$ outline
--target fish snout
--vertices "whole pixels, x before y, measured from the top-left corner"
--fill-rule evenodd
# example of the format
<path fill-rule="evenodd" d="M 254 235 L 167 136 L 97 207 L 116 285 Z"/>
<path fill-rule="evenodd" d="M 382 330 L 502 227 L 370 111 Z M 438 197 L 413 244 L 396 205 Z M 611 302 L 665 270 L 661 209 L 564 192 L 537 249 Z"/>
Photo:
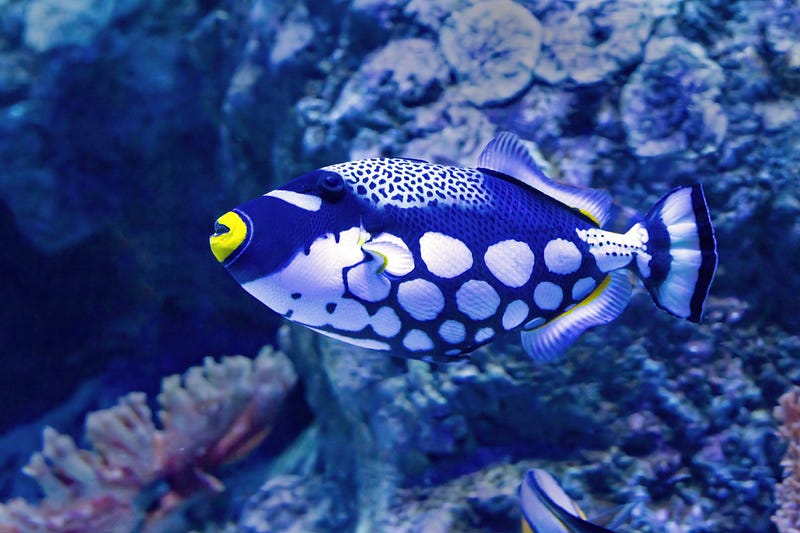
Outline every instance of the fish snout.
<path fill-rule="evenodd" d="M 230 211 L 221 216 L 215 221 L 214 228 L 214 232 L 209 239 L 211 250 L 218 262 L 222 263 L 229 259 L 232 253 L 244 245 L 248 237 L 248 228 L 246 223 L 240 215 L 234 211 Z"/>

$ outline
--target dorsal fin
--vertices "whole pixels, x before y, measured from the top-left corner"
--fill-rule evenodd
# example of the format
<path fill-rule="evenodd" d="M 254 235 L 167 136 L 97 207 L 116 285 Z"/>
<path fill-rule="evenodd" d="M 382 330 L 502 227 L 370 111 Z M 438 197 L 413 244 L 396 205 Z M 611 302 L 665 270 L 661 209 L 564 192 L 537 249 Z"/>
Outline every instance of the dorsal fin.
<path fill-rule="evenodd" d="M 556 182 L 547 177 L 539 168 L 517 135 L 509 132 L 502 132 L 491 140 L 483 150 L 478 159 L 477 167 L 498 172 L 522 182 L 559 201 L 582 212 L 597 223 L 601 227 L 607 222 L 610 216 L 612 201 L 610 196 L 606 191 L 567 185 Z"/>

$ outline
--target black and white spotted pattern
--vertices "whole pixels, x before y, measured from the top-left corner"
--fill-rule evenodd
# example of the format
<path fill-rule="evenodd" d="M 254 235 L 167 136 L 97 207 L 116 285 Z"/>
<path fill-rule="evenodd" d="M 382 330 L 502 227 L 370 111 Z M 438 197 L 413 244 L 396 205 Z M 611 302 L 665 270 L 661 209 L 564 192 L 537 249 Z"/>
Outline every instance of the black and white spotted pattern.
<path fill-rule="evenodd" d="M 402 159 L 374 158 L 337 164 L 323 168 L 325 170 L 338 173 L 356 194 L 381 207 L 388 205 L 400 208 L 409 208 L 442 205 L 458 205 L 464 207 L 483 207 L 489 199 L 489 193 L 483 185 L 483 174 L 475 169 L 438 165 L 420 161 Z"/>

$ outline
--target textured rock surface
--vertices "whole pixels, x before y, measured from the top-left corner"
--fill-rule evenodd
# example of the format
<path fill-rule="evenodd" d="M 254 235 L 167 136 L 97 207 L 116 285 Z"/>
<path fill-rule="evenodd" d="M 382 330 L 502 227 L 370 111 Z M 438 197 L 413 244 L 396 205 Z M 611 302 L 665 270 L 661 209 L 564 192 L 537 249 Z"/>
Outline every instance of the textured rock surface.
<path fill-rule="evenodd" d="M 28 3 L 25 21 L 25 44 L 37 52 L 46 52 L 56 48 L 72 45 L 85 46 L 91 43 L 100 31 L 109 24 L 115 10 L 114 1 L 90 0 L 69 0 L 65 1 L 43 0 L 35 0 Z"/>
<path fill-rule="evenodd" d="M 543 20 L 544 40 L 542 56 L 533 72 L 548 83 L 558 83 L 566 81 L 582 84 L 598 83 L 607 77 L 632 64 L 641 57 L 643 47 L 649 37 L 653 23 L 653 7 L 649 1 L 623 0 L 580 0 L 574 3 L 550 2 L 546 9 L 547 15 Z"/>
<path fill-rule="evenodd" d="M 520 94 L 529 84 L 532 78 L 532 71 L 538 60 L 542 37 L 542 26 L 529 10 L 509 0 L 497 0 L 490 2 L 481 2 L 467 9 L 454 12 L 446 21 L 439 34 L 441 48 L 450 66 L 454 69 L 465 98 L 476 105 L 488 105 L 502 103 Z"/>
<path fill-rule="evenodd" d="M 724 78 L 723 70 L 707 57 L 701 46 L 678 37 L 669 37 L 662 39 L 654 39 L 647 46 L 643 64 L 634 72 L 622 91 L 620 104 L 623 121 L 628 131 L 628 143 L 637 155 L 647 157 L 670 155 L 702 155 L 716 152 L 723 141 L 727 130 L 728 120 L 723 108 L 717 101 Z"/>

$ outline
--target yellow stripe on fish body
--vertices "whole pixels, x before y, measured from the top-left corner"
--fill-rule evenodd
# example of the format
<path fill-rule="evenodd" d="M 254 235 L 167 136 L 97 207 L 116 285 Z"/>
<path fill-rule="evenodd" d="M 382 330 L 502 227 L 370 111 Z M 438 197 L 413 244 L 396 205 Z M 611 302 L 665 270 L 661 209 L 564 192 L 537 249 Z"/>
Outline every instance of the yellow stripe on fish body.
<path fill-rule="evenodd" d="M 309 173 L 268 194 L 244 204 L 217 221 L 231 231 L 212 235 L 212 252 L 246 290 L 277 313 L 314 330 L 363 347 L 386 350 L 401 356 L 443 362 L 455 360 L 500 336 L 520 332 L 524 349 L 537 361 L 557 358 L 585 329 L 611 321 L 626 307 L 631 288 L 626 271 L 637 271 L 660 306 L 677 315 L 698 320 L 716 263 L 713 233 L 699 186 L 671 193 L 625 235 L 598 228 L 609 218 L 610 198 L 602 191 L 579 189 L 550 181 L 536 168 L 518 138 L 502 133 L 485 148 L 476 168 L 462 168 L 404 159 L 370 159 L 338 164 Z M 693 225 L 698 238 L 686 238 Z"/>

